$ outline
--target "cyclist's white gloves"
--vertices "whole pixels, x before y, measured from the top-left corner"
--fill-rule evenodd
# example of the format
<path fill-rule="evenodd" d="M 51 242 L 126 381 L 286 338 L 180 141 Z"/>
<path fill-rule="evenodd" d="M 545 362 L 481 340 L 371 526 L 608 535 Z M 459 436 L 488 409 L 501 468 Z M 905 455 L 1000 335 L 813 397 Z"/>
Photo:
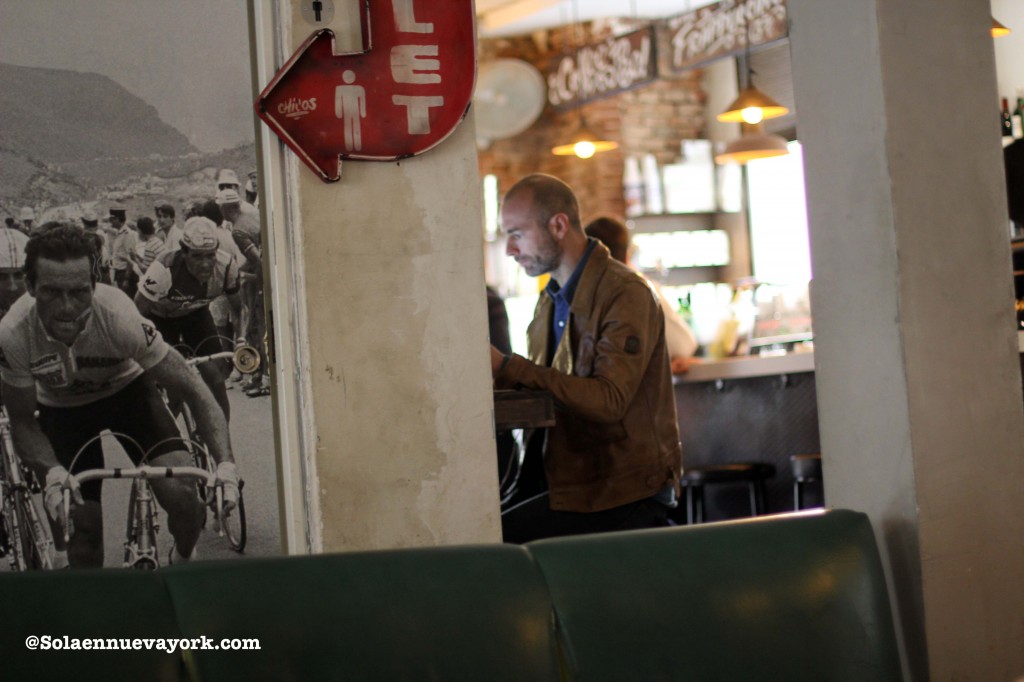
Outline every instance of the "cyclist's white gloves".
<path fill-rule="evenodd" d="M 239 497 L 239 490 L 238 486 L 239 480 L 235 463 L 233 462 L 222 462 L 217 465 L 216 476 L 217 482 L 223 484 L 223 500 L 225 512 L 231 511 L 237 504 Z"/>
<path fill-rule="evenodd" d="M 49 469 L 46 475 L 44 493 L 44 506 L 50 518 L 55 521 L 64 523 L 62 506 L 63 502 L 63 487 L 66 483 L 70 486 L 72 497 L 72 506 L 83 505 L 84 500 L 78 483 L 63 466 L 57 465 Z"/>

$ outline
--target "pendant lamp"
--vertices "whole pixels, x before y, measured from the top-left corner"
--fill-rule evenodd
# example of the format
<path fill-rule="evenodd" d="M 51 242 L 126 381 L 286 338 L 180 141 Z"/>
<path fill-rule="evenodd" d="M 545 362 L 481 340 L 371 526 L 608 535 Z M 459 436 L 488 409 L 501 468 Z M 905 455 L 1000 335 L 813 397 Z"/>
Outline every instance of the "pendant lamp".
<path fill-rule="evenodd" d="M 752 160 L 785 155 L 789 153 L 787 142 L 783 137 L 765 132 L 763 122 L 754 124 L 742 124 L 744 131 L 740 138 L 732 141 L 726 146 L 722 153 L 715 156 L 716 163 L 721 164 L 731 163 L 744 164 Z"/>
<path fill-rule="evenodd" d="M 725 110 L 716 117 L 719 122 L 740 122 L 750 124 L 757 124 L 764 120 L 779 117 L 789 113 L 788 109 L 757 89 L 753 84 L 753 70 L 751 66 L 749 24 L 745 24 L 745 47 L 744 62 L 746 70 L 746 86 L 735 100 Z"/>
<path fill-rule="evenodd" d="M 576 107 L 579 117 L 579 123 L 568 142 L 554 146 L 551 150 L 552 154 L 560 156 L 575 156 L 581 159 L 591 159 L 595 154 L 619 148 L 618 142 L 602 139 L 592 131 L 586 123 L 580 102 L 579 80 L 577 80 L 577 86 L 575 94 Z M 573 16 L 573 41 L 578 55 L 578 51 L 582 45 L 579 35 L 581 27 L 578 17 L 576 0 L 573 0 L 572 6 Z"/>
<path fill-rule="evenodd" d="M 1001 37 L 1007 35 L 1011 32 L 1009 28 L 1002 24 L 993 17 L 992 16 L 991 35 L 993 37 Z"/>
<path fill-rule="evenodd" d="M 574 155 L 582 159 L 588 159 L 601 152 L 613 150 L 619 147 L 617 142 L 606 140 L 602 140 L 590 130 L 583 119 L 581 113 L 581 122 L 570 142 L 553 147 L 551 151 L 554 155 L 565 156 Z"/>

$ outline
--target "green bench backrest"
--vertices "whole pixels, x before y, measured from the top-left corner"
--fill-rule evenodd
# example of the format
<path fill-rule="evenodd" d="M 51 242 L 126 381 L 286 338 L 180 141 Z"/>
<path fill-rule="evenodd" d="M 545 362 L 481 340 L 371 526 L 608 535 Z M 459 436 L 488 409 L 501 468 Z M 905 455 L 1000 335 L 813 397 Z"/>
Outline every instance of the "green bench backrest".
<path fill-rule="evenodd" d="M 224 562 L 202 562 L 160 570 L 168 586 L 184 637 L 259 638 L 260 651 L 191 651 L 195 671 L 202 680 L 293 680 L 426 681 L 435 680 L 476 682 L 557 680 L 554 639 L 554 620 L 550 600 L 535 564 L 522 547 L 496 545 L 387 551 Z"/>
<path fill-rule="evenodd" d="M 886 586 L 870 523 L 865 515 L 847 510 L 780 519 L 762 518 L 703 526 L 545 540 L 526 545 L 542 570 L 558 616 L 558 638 L 573 679 L 582 682 L 644 680 L 835 682 L 882 682 L 902 679 Z"/>
<path fill-rule="evenodd" d="M 157 573 L 128 570 L 96 570 L 12 573 L 0 576 L 0 680 L 143 680 L 166 681 L 181 680 L 184 672 L 180 652 L 170 654 L 146 646 L 156 647 L 155 638 L 180 638 L 171 598 Z M 65 648 L 64 636 L 70 646 L 72 639 L 89 640 L 89 647 L 98 642 L 106 648 L 108 639 L 139 640 L 139 650 L 77 650 Z M 61 648 L 29 650 L 25 640 L 30 636 L 58 639 Z"/>

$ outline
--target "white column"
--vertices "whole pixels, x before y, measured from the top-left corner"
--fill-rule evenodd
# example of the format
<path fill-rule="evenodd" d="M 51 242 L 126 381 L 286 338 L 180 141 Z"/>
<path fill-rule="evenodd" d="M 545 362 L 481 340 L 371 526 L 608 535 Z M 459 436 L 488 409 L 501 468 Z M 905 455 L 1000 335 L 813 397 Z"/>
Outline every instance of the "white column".
<path fill-rule="evenodd" d="M 967 0 L 789 0 L 791 42 L 800 138 L 804 144 L 814 277 L 812 288 L 819 409 L 827 503 L 831 506 L 865 510 L 872 518 L 888 570 L 909 679 L 1003 681 L 1024 675 L 1024 414 L 1014 317 L 1008 230 L 988 3 Z"/>
<path fill-rule="evenodd" d="M 286 451 L 284 469 L 305 477 L 312 548 L 334 551 L 501 541 L 483 267 L 482 211 L 473 122 L 471 116 L 437 147 L 423 155 L 398 162 L 344 162 L 340 183 L 326 184 L 284 151 L 291 184 L 285 183 L 291 210 L 285 226 L 300 252 L 285 255 L 301 273 L 295 304 L 304 311 L 280 311 L 278 318 L 305 324 L 297 333 L 297 400 L 306 400 L 306 452 Z M 300 17 L 301 2 L 292 0 L 278 19 L 292 51 L 315 29 Z M 356 3 L 334 3 L 338 12 L 355 10 Z M 359 38 L 339 34 L 339 48 Z M 306 466 L 293 465 L 305 456 Z"/>

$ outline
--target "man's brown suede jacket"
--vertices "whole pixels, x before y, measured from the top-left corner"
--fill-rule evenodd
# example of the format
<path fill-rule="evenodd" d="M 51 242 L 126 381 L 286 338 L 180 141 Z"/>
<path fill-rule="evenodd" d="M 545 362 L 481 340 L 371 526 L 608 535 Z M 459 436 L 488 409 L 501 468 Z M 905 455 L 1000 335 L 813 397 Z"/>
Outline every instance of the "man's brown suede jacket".
<path fill-rule="evenodd" d="M 643 278 L 611 257 L 603 244 L 597 244 L 583 269 L 571 304 L 569 324 L 548 368 L 545 362 L 555 305 L 547 294 L 540 295 L 528 332 L 530 360 L 513 354 L 494 380 L 497 388 L 521 387 L 550 390 L 556 400 L 556 425 L 547 430 L 544 465 L 549 486 L 551 510 L 596 512 L 654 496 L 669 484 L 679 485 L 681 455 L 671 373 L 665 342 L 663 314 L 655 294 Z"/>

